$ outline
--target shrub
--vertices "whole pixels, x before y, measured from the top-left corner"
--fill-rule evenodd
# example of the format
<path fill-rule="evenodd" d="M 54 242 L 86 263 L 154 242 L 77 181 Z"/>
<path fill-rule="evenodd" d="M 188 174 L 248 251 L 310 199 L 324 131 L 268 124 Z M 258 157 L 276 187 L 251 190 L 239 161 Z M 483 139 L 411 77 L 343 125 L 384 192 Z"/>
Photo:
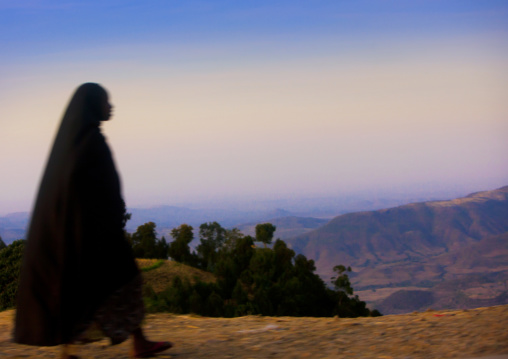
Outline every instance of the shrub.
<path fill-rule="evenodd" d="M 25 240 L 17 240 L 8 246 L 0 250 L 0 310 L 4 310 L 15 306 L 15 300 L 17 292 L 23 252 L 25 245 Z"/>

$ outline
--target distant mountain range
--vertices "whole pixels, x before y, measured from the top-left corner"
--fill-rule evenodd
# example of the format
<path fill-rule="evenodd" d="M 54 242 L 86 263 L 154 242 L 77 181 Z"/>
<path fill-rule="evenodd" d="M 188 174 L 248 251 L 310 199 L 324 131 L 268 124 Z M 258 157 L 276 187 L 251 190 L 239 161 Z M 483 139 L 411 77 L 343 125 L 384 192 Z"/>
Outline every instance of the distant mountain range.
<path fill-rule="evenodd" d="M 273 218 L 263 221 L 264 222 L 273 224 L 276 228 L 275 237 L 285 240 L 308 232 L 321 226 L 327 223 L 329 219 L 307 217 L 287 216 L 288 217 Z M 259 222 L 251 222 L 253 223 L 244 224 L 236 227 L 244 234 L 247 235 L 255 236 L 255 227 Z"/>
<path fill-rule="evenodd" d="M 237 226 L 243 223 L 260 222 L 266 222 L 268 219 L 289 216 L 293 213 L 280 209 L 265 211 L 260 210 L 240 211 L 233 209 L 193 209 L 181 207 L 169 206 L 160 206 L 146 209 L 136 208 L 129 208 L 128 212 L 132 214 L 131 220 L 127 224 L 127 229 L 130 233 L 136 231 L 137 227 L 145 223 L 150 222 L 156 223 L 158 233 L 167 237 L 172 228 L 177 227 L 183 223 L 191 225 L 198 228 L 201 223 L 217 221 L 224 227 L 232 227 Z M 0 218 L 0 235 L 6 244 L 10 244 L 13 240 L 25 238 L 25 235 L 29 221 L 29 212 L 20 212 L 9 214 Z M 303 232 L 296 231 L 295 234 L 299 234 Z"/>
<path fill-rule="evenodd" d="M 25 232 L 28 224 L 29 218 L 28 212 L 18 212 L 16 213 L 10 213 L 3 217 L 0 217 L 0 236 L 5 243 L 8 244 L 17 239 L 25 239 Z"/>
<path fill-rule="evenodd" d="M 423 191 L 400 191 L 381 193 L 364 192 L 324 197 L 295 197 L 287 199 L 256 200 L 210 201 L 199 204 L 175 206 L 166 205 L 149 208 L 127 208 L 132 215 L 132 219 L 126 224 L 128 232 L 134 232 L 138 226 L 151 221 L 156 223 L 158 233 L 167 237 L 171 229 L 185 223 L 197 228 L 201 223 L 216 221 L 226 228 L 241 227 L 247 231 L 255 224 L 270 221 L 277 222 L 277 235 L 284 238 L 301 234 L 315 228 L 315 224 L 309 225 L 315 219 L 324 223 L 324 219 L 330 219 L 340 214 L 363 210 L 373 210 L 407 203 L 417 200 L 428 200 L 436 198 L 452 198 L 457 190 L 437 190 L 429 188 Z M 5 215 L 0 217 L 0 235 L 6 243 L 10 243 L 14 240 L 24 238 L 29 219 L 29 212 L 19 212 Z M 295 221 L 295 217 L 302 218 Z"/>
<path fill-rule="evenodd" d="M 346 214 L 336 217 L 323 226 L 304 234 L 286 240 L 295 251 L 315 260 L 318 272 L 325 280 L 331 276 L 333 266 L 340 264 L 351 266 L 354 272 L 351 276 L 353 287 L 362 300 L 369 302 L 385 313 L 399 313 L 427 308 L 442 309 L 448 307 L 468 307 L 508 303 L 508 186 L 496 190 L 474 193 L 465 197 L 453 200 L 415 203 L 382 210 Z"/>
<path fill-rule="evenodd" d="M 280 217 L 292 215 L 292 213 L 283 209 L 279 209 L 264 211 L 259 210 L 241 211 L 234 209 L 191 209 L 182 207 L 168 206 L 160 206 L 146 209 L 130 208 L 127 210 L 132 214 L 132 218 L 127 224 L 128 231 L 135 231 L 138 226 L 150 221 L 156 223 L 158 228 L 174 228 L 184 223 L 194 226 L 198 226 L 203 223 L 216 221 L 224 227 L 229 227 L 236 226 L 242 223 L 253 221 L 264 221 L 276 217 Z"/>

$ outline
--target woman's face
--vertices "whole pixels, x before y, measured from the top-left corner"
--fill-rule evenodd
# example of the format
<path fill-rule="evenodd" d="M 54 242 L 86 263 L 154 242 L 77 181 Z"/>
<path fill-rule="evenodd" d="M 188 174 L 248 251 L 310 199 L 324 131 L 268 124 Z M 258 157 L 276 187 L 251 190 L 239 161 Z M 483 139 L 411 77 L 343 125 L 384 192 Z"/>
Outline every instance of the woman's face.
<path fill-rule="evenodd" d="M 103 102 L 102 113 L 104 121 L 106 121 L 110 119 L 112 115 L 112 111 L 113 107 L 110 103 L 109 101 L 109 97 L 106 92 L 106 97 L 104 101 Z"/>

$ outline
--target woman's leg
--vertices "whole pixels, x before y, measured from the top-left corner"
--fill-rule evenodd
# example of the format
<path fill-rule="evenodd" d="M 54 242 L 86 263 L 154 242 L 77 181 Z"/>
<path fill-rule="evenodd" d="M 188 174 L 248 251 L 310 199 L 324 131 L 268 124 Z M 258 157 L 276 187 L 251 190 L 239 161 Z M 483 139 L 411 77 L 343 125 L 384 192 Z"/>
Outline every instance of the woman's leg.
<path fill-rule="evenodd" d="M 149 347 L 152 343 L 146 339 L 142 330 L 139 326 L 137 329 L 136 329 L 132 332 L 133 342 L 133 346 L 135 353 L 142 352 Z"/>

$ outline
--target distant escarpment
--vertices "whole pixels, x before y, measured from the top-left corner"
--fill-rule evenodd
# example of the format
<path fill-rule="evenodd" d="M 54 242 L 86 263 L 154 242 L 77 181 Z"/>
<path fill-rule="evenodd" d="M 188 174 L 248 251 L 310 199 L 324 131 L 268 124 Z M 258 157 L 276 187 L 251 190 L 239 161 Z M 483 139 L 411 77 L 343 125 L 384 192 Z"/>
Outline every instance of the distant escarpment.
<path fill-rule="evenodd" d="M 287 240 L 294 250 L 316 260 L 317 271 L 325 280 L 332 274 L 327 270 L 337 264 L 349 265 L 353 268 L 352 283 L 361 297 L 387 313 L 398 313 L 429 308 L 461 308 L 508 303 L 508 193 L 508 186 L 496 190 L 474 193 L 465 197 L 453 200 L 416 203 L 383 210 L 354 213 L 338 216 L 320 228 Z M 424 292 L 417 301 L 416 291 Z"/>

